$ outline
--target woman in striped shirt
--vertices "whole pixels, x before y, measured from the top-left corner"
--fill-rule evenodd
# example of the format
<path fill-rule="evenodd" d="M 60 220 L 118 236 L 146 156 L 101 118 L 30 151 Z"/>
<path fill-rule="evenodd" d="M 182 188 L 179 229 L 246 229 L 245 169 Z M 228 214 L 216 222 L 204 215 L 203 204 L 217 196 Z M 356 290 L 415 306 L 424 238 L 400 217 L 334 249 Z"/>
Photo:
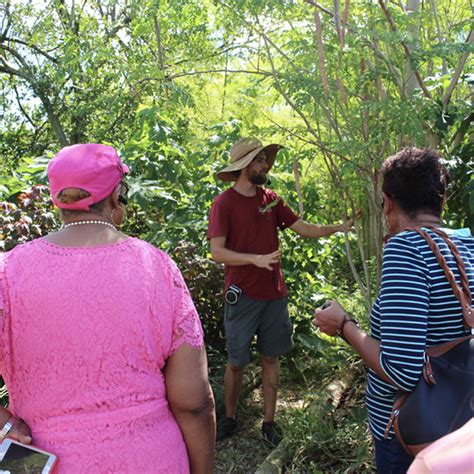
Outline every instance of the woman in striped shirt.
<path fill-rule="evenodd" d="M 427 149 L 406 148 L 385 161 L 381 170 L 383 181 L 383 197 L 382 206 L 389 233 L 391 237 L 384 250 L 381 289 L 370 314 L 371 336 L 362 331 L 335 300 L 327 309 L 316 310 L 314 324 L 327 334 L 343 336 L 360 355 L 369 368 L 366 398 L 369 415 L 369 423 L 375 444 L 377 472 L 385 474 L 392 473 L 405 473 L 413 459 L 402 448 L 391 429 L 387 439 L 383 438 L 398 387 L 406 391 L 413 391 L 422 373 L 424 349 L 469 334 L 464 328 L 461 307 L 444 273 L 427 243 L 417 232 L 404 230 L 410 227 L 442 227 L 440 217 L 444 206 L 449 178 L 438 153 Z M 474 240 L 468 229 L 453 230 L 443 229 L 455 244 L 465 264 L 472 292 L 474 292 Z M 445 242 L 433 232 L 426 229 L 437 243 L 459 283 L 459 273 L 455 260 Z"/>

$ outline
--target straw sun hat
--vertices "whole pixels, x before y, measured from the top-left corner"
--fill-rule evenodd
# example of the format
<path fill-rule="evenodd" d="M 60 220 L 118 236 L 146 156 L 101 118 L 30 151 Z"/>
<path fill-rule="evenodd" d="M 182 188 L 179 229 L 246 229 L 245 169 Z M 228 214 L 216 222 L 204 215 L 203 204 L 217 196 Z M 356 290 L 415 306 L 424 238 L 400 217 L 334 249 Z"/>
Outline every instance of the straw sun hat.
<path fill-rule="evenodd" d="M 272 144 L 263 146 L 261 140 L 246 138 L 241 138 L 233 145 L 230 152 L 231 164 L 217 173 L 217 177 L 224 181 L 234 181 L 238 178 L 232 173 L 235 171 L 241 170 L 247 167 L 252 161 L 261 151 L 265 152 L 267 162 L 270 170 L 275 160 L 277 152 L 283 147 L 277 144 Z"/>

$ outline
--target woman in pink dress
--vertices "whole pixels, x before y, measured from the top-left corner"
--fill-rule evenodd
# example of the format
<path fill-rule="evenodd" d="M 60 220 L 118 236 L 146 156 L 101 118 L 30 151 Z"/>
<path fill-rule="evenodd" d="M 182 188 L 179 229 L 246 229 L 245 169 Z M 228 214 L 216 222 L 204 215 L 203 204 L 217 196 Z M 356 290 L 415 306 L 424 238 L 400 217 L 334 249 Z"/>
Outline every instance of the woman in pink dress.
<path fill-rule="evenodd" d="M 19 246 L 0 257 L 0 369 L 9 390 L 10 409 L 0 409 L 0 433 L 57 454 L 58 473 L 212 473 L 215 435 L 214 401 L 208 381 L 206 356 L 200 321 L 180 272 L 167 254 L 141 240 L 127 236 L 117 230 L 124 218 L 125 188 L 122 179 L 128 170 L 112 147 L 95 144 L 67 146 L 51 161 L 48 171 L 53 202 L 60 207 L 64 225 L 60 231 Z"/>

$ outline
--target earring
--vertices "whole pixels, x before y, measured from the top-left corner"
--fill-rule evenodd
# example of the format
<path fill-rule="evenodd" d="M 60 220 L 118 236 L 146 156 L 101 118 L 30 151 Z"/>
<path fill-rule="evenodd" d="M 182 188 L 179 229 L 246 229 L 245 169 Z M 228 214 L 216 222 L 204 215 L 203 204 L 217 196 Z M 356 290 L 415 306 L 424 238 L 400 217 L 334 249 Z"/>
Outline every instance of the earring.
<path fill-rule="evenodd" d="M 120 227 L 121 223 L 122 224 L 124 216 L 123 210 L 120 206 L 119 208 L 115 208 L 112 210 L 111 215 L 110 217 L 112 222 L 116 227 Z M 115 221 L 114 216 L 114 212 L 118 210 L 116 209 L 121 209 L 119 210 L 123 213 L 122 214 L 120 218 L 119 216 L 118 223 Z"/>

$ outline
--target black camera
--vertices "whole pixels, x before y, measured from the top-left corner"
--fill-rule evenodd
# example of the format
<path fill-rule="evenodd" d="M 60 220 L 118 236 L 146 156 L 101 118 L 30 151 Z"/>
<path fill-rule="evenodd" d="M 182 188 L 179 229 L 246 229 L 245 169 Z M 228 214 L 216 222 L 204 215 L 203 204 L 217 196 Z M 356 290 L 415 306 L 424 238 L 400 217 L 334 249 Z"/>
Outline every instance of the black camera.
<path fill-rule="evenodd" d="M 228 288 L 224 296 L 225 300 L 228 304 L 233 305 L 237 303 L 239 299 L 242 294 L 242 290 L 237 286 L 233 284 L 228 287 Z"/>

